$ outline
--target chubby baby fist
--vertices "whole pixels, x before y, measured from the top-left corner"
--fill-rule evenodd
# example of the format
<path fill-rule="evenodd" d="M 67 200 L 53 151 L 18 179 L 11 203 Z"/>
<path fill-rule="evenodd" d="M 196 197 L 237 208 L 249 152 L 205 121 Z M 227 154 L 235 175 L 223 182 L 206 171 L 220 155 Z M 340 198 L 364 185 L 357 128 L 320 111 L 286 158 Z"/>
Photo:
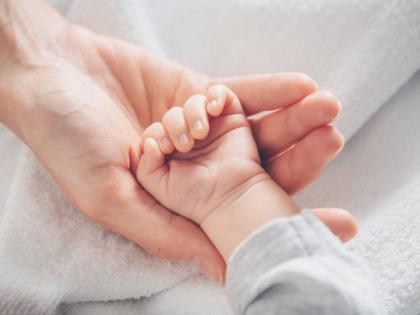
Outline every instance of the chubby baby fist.
<path fill-rule="evenodd" d="M 206 219 L 216 212 L 222 211 L 243 194 L 249 187 L 258 182 L 269 178 L 261 166 L 257 148 L 248 122 L 239 100 L 235 94 L 224 85 L 216 85 L 209 88 L 206 95 L 195 95 L 190 97 L 182 107 L 173 107 L 167 111 L 160 122 L 153 123 L 144 132 L 142 138 L 142 153 L 137 171 L 137 178 L 141 185 L 160 203 L 175 212 L 190 219 L 199 224 L 203 224 Z"/>

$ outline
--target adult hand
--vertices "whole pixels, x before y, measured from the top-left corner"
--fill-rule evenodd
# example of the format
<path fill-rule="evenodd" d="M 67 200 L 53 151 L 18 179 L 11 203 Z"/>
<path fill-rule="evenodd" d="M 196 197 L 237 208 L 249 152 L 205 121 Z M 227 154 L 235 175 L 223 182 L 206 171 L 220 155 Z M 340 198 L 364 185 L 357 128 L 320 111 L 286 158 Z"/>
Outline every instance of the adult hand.
<path fill-rule="evenodd" d="M 212 277 L 220 279 L 224 266 L 222 258 L 207 238 L 195 224 L 163 207 L 141 188 L 134 176 L 139 158 L 139 145 L 141 132 L 151 123 L 159 120 L 170 106 L 181 104 L 192 94 L 203 93 L 210 84 L 225 83 L 238 95 L 250 119 L 265 167 L 274 179 L 289 193 L 294 193 L 315 179 L 327 161 L 339 151 L 343 142 L 341 135 L 328 124 L 339 113 L 339 104 L 331 94 L 317 91 L 314 82 L 304 74 L 274 74 L 222 79 L 212 79 L 153 55 L 141 48 L 112 38 L 101 36 L 68 23 L 42 2 L 2 0 L 0 4 L 0 97 L 4 103 L 0 111 L 0 120 L 8 126 L 28 145 L 77 209 L 91 220 L 139 244 L 152 253 L 162 257 L 198 262 L 203 270 Z M 259 118 L 251 116 L 269 110 L 277 111 Z"/>

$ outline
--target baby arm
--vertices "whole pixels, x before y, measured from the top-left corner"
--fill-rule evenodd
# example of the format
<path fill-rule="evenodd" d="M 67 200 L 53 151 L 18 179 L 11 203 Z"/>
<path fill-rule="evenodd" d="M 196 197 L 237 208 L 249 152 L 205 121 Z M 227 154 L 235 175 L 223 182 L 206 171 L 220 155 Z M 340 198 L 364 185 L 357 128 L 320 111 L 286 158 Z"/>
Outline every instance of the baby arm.
<path fill-rule="evenodd" d="M 173 109 L 165 115 L 162 123 L 156 123 L 144 132 L 145 136 L 142 146 L 143 151 L 137 176 L 140 182 L 158 201 L 179 214 L 187 217 L 199 224 L 228 263 L 227 288 L 236 314 L 365 314 L 383 314 L 363 263 L 346 250 L 331 232 L 308 210 L 301 213 L 291 199 L 264 171 L 261 167 L 253 138 L 239 102 L 233 93 L 223 86 L 210 88 L 207 94 L 190 98 L 182 108 Z"/>

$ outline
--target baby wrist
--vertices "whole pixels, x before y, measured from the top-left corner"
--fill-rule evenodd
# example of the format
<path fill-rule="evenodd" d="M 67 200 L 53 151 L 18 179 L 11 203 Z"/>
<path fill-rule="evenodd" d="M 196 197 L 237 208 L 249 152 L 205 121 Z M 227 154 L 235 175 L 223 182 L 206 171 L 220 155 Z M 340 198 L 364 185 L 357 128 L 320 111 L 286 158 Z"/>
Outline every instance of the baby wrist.
<path fill-rule="evenodd" d="M 290 197 L 265 173 L 254 181 L 255 183 L 248 185 L 242 193 L 225 208 L 219 211 L 215 211 L 202 222 L 201 226 L 211 240 L 227 262 L 234 249 L 253 232 L 262 226 L 276 218 L 283 217 L 287 217 L 296 214 L 299 210 Z"/>

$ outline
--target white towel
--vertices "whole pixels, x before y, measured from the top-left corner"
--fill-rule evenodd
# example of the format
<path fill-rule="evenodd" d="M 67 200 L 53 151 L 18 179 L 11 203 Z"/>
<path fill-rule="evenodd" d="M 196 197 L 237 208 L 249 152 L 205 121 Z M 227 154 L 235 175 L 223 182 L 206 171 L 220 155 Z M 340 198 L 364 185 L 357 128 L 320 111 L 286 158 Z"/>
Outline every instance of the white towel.
<path fill-rule="evenodd" d="M 306 71 L 319 82 L 321 87 L 330 89 L 343 101 L 344 109 L 338 124 L 348 138 L 353 135 L 369 117 L 395 93 L 420 67 L 420 5 L 419 1 L 374 0 L 368 1 L 356 0 L 341 2 L 326 0 L 275 1 L 171 0 L 152 1 L 76 0 L 66 5 L 68 18 L 102 33 L 123 38 L 143 45 L 161 54 L 210 75 L 233 75 L 258 72 Z M 66 312 L 76 314 L 139 314 L 231 314 L 221 288 L 197 277 L 197 271 L 190 266 L 178 263 L 169 263 L 147 255 L 141 248 L 83 219 L 73 208 L 29 152 L 23 152 L 9 192 L 0 222 L 0 301 L 12 300 L 18 303 L 7 314 L 22 314 L 31 307 L 30 313 L 52 310 L 59 302 L 67 303 Z M 371 202 L 371 218 L 378 211 L 378 220 L 367 220 L 361 235 L 352 248 L 368 258 L 377 276 L 378 284 L 391 312 L 395 314 L 413 314 L 420 311 L 413 282 L 420 280 L 415 272 L 420 260 L 415 254 L 413 246 L 407 248 L 403 255 L 386 247 L 388 235 L 378 232 L 397 217 L 386 210 L 387 200 L 405 188 L 412 189 L 406 181 L 387 178 L 395 184 L 389 189 L 385 189 L 383 173 L 388 172 L 389 164 L 382 162 L 386 144 L 382 141 L 375 146 L 377 154 L 370 165 L 378 169 L 370 183 L 374 192 L 386 197 L 386 201 L 378 197 Z M 368 190 L 361 189 L 366 170 L 357 177 L 347 171 L 352 159 L 348 149 L 318 184 L 307 190 L 300 200 L 309 205 L 337 205 L 351 209 L 365 204 L 361 200 L 370 200 Z M 84 301 L 104 301 L 147 297 L 153 294 L 151 298 L 130 302 L 90 304 L 75 304 Z M 418 196 L 411 192 L 412 200 L 403 216 L 413 219 Z M 403 247 L 401 225 L 394 225 L 392 230 L 398 245 Z M 394 263 L 404 265 L 405 277 L 396 278 Z M 342 181 L 342 190 L 331 190 L 338 178 Z M 344 190 L 347 184 L 357 194 L 351 200 L 352 192 Z M 363 147 L 356 152 L 368 155 L 368 147 Z M 390 128 L 393 123 L 388 121 L 382 128 Z M 417 235 L 411 232 L 412 245 Z M 414 152 L 408 148 L 407 156 Z"/>

